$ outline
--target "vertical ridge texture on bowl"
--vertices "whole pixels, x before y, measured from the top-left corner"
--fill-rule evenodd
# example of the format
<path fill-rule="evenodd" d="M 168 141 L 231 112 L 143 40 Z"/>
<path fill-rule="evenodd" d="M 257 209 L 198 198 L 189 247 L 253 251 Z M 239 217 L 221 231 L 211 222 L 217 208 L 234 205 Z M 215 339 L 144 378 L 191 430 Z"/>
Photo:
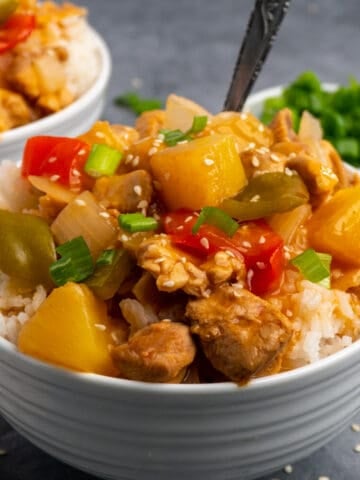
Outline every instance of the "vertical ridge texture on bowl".
<path fill-rule="evenodd" d="M 0 410 L 11 424 L 33 443 L 54 456 L 81 469 L 104 478 L 120 480 L 174 480 L 193 479 L 220 480 L 251 479 L 272 471 L 309 454 L 331 439 L 351 418 L 360 405 L 360 383 L 357 366 L 360 359 L 360 345 L 356 344 L 319 364 L 271 378 L 261 379 L 246 387 L 238 387 L 232 384 L 202 385 L 151 385 L 77 374 L 56 369 L 24 357 L 6 345 L 7 341 L 0 341 Z"/>

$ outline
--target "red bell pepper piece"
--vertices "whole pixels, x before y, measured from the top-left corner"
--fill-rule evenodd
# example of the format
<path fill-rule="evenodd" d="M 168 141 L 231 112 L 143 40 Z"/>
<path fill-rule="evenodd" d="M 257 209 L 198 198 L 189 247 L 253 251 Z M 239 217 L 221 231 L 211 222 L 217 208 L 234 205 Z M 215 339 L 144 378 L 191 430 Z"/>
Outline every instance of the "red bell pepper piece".
<path fill-rule="evenodd" d="M 30 35 L 34 29 L 36 23 L 34 14 L 20 13 L 14 13 L 6 20 L 4 24 L 0 26 L 0 53 L 3 53 L 15 47 L 19 43 L 25 41 Z"/>
<path fill-rule="evenodd" d="M 26 143 L 23 156 L 22 167 L 22 175 L 25 177 L 31 175 L 51 177 L 56 181 L 76 191 L 91 187 L 94 181 L 90 176 L 85 173 L 83 169 L 90 151 L 90 146 L 85 142 L 75 138 L 44 136 L 37 136 L 29 139 Z"/>
<path fill-rule="evenodd" d="M 274 232 L 264 220 L 251 221 L 242 223 L 234 235 L 230 237 L 214 226 L 203 224 L 196 235 L 192 234 L 192 229 L 197 219 L 196 213 L 182 210 L 167 215 L 163 218 L 164 230 L 170 237 L 172 242 L 179 247 L 199 257 L 206 257 L 215 253 L 220 250 L 228 250 L 237 256 L 243 258 L 247 269 L 247 281 L 248 287 L 254 294 L 263 294 L 275 290 L 279 286 L 284 265 L 283 246 L 283 239 Z"/>

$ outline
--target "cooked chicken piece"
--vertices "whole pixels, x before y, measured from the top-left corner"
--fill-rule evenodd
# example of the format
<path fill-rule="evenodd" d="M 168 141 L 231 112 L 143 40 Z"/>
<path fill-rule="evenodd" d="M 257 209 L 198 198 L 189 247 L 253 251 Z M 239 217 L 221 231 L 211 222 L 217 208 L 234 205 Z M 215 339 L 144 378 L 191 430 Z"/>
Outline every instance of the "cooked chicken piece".
<path fill-rule="evenodd" d="M 147 111 L 143 113 L 136 119 L 135 126 L 136 130 L 140 133 L 140 138 L 151 136 L 156 136 L 159 131 L 163 126 L 165 118 L 165 111 L 161 110 L 153 110 L 151 111 Z"/>
<path fill-rule="evenodd" d="M 66 203 L 58 201 L 49 195 L 45 194 L 39 198 L 39 214 L 50 223 L 52 223 L 60 212 L 66 205 Z"/>
<path fill-rule="evenodd" d="M 206 262 L 200 265 L 201 270 L 205 271 L 206 274 L 211 285 L 217 285 L 229 281 L 241 281 L 245 279 L 246 275 L 246 268 L 243 260 L 234 256 L 231 252 L 223 251 L 219 251 Z"/>
<path fill-rule="evenodd" d="M 148 207 L 153 193 L 151 177 L 149 173 L 143 170 L 137 170 L 123 175 L 103 176 L 96 180 L 93 192 L 100 204 L 107 208 L 115 208 L 122 212 L 133 212 L 136 210 L 141 210 Z"/>
<path fill-rule="evenodd" d="M 161 291 L 172 292 L 182 288 L 187 294 L 198 296 L 204 295 L 209 285 L 209 281 L 205 272 L 193 264 L 186 256 L 172 246 L 169 239 L 165 234 L 151 236 L 151 238 L 143 241 L 140 246 L 137 253 L 138 264 L 153 275 L 156 279 L 157 288 Z"/>
<path fill-rule="evenodd" d="M 252 149 L 243 151 L 240 156 L 247 178 L 250 179 L 255 176 L 260 175 L 267 172 L 283 172 L 287 158 L 283 154 L 271 152 L 267 147 L 261 147 L 263 148 Z"/>
<path fill-rule="evenodd" d="M 192 322 L 191 332 L 199 335 L 204 352 L 214 367 L 232 380 L 239 383 L 246 382 L 250 377 L 261 375 L 263 371 L 270 369 L 273 374 L 280 369 L 282 358 L 292 336 L 292 328 L 287 318 L 278 310 L 268 302 L 242 288 L 238 288 L 234 285 L 221 285 L 208 298 L 198 299 L 188 303 L 186 313 Z"/>
<path fill-rule="evenodd" d="M 344 163 L 338 153 L 335 149 L 331 143 L 325 140 L 321 140 L 321 146 L 330 160 L 334 174 L 336 174 L 339 181 L 337 188 L 345 188 L 351 185 L 354 174 L 346 168 Z"/>
<path fill-rule="evenodd" d="M 332 169 L 331 165 L 325 165 L 319 158 L 307 153 L 304 151 L 293 158 L 288 160 L 287 164 L 289 168 L 296 170 L 302 178 L 308 189 L 310 194 L 316 196 L 323 196 L 329 193 L 331 193 L 339 181 L 337 176 Z"/>
<path fill-rule="evenodd" d="M 5 89 L 0 89 L 0 131 L 5 131 L 10 129 L 16 127 L 26 124 L 33 120 L 35 116 L 30 108 L 22 96 Z"/>
<path fill-rule="evenodd" d="M 148 382 L 175 383 L 180 383 L 183 379 L 186 372 L 186 368 L 193 362 L 196 352 L 196 348 L 191 336 L 189 328 L 184 324 L 167 321 L 161 321 L 147 326 L 135 333 L 126 343 L 114 348 L 112 354 L 115 362 L 120 371 L 120 375 L 128 379 Z"/>
<path fill-rule="evenodd" d="M 273 132 L 274 138 L 274 143 L 283 142 L 292 142 L 296 140 L 297 136 L 293 129 L 292 114 L 290 110 L 286 108 L 287 109 L 283 109 L 276 114 L 270 126 Z"/>

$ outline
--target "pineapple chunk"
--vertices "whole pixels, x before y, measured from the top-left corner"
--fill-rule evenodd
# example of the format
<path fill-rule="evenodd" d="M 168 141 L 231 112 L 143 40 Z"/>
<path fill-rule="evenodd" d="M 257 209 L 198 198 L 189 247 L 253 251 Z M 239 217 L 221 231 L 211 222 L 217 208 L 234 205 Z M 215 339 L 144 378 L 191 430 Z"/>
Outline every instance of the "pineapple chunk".
<path fill-rule="evenodd" d="M 167 208 L 173 210 L 183 208 L 193 210 L 198 210 L 205 206 L 217 206 L 225 199 L 234 196 L 246 185 L 247 181 L 242 164 L 236 149 L 233 137 L 228 135 L 214 135 L 196 139 L 185 144 L 181 144 L 167 148 L 153 155 L 151 159 L 151 166 L 154 178 L 159 183 L 162 196 Z"/>
<path fill-rule="evenodd" d="M 356 186 L 340 190 L 327 202 L 321 205 L 319 209 L 315 212 L 308 225 L 310 245 L 319 251 L 330 253 L 336 260 L 360 266 L 360 186 Z"/>
<path fill-rule="evenodd" d="M 115 376 L 117 372 L 110 355 L 109 346 L 114 343 L 111 338 L 111 326 L 107 314 L 105 303 L 97 298 L 86 285 L 69 282 L 63 286 L 53 290 L 34 315 L 25 323 L 20 332 L 18 340 L 18 349 L 22 352 L 43 361 L 73 370 Z"/>
<path fill-rule="evenodd" d="M 194 116 L 207 116 L 210 120 L 211 114 L 202 107 L 189 99 L 172 94 L 167 97 L 164 123 L 163 128 L 172 130 L 179 129 L 186 132 L 192 125 Z"/>

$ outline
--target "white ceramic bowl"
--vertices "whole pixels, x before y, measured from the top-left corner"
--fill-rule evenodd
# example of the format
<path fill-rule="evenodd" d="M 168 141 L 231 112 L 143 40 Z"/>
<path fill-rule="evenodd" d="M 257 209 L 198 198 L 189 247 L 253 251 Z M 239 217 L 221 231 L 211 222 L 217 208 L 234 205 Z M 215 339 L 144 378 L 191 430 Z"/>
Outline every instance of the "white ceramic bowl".
<path fill-rule="evenodd" d="M 192 385 L 167 385 L 151 384 L 108 378 L 91 374 L 78 374 L 55 368 L 18 353 L 14 347 L 4 339 L 0 339 L 0 411 L 12 426 L 37 446 L 65 462 L 100 477 L 118 480 L 247 480 L 269 473 L 310 454 L 327 442 L 346 426 L 360 407 L 360 377 L 358 371 L 360 360 L 360 341 L 333 355 L 314 364 L 267 378 L 258 379 L 243 388 L 231 383 Z"/>
<path fill-rule="evenodd" d="M 30 136 L 41 135 L 68 136 L 74 137 L 86 131 L 100 116 L 103 110 L 105 102 L 106 90 L 111 74 L 111 57 L 107 46 L 99 34 L 92 30 L 97 44 L 97 49 L 100 59 L 100 66 L 97 79 L 89 89 L 80 97 L 71 104 L 58 112 L 20 127 L 8 131 L 0 134 L 0 159 L 8 159 L 17 161 L 22 158 L 23 149 L 26 141 Z"/>

